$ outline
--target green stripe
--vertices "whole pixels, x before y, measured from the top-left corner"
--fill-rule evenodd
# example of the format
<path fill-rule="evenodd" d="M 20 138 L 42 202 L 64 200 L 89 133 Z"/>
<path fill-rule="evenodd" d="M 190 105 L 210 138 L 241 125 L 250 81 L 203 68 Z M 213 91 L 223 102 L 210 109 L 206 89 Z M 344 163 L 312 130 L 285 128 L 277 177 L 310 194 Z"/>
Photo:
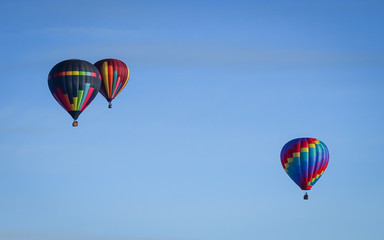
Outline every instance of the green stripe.
<path fill-rule="evenodd" d="M 113 83 L 112 87 L 113 91 L 111 91 L 111 98 L 112 96 L 112 95 L 114 92 L 118 76 L 117 71 L 114 71 L 113 74 Z"/>
<path fill-rule="evenodd" d="M 79 111 L 81 102 L 82 102 L 82 98 L 84 90 L 78 90 L 78 100 L 76 108 L 76 111 Z"/>

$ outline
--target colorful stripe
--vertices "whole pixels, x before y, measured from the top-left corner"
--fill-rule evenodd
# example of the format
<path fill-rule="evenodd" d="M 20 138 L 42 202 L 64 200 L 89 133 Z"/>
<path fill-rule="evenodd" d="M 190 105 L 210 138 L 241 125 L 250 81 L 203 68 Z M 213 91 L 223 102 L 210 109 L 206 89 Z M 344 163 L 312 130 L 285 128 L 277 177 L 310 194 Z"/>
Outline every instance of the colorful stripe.
<path fill-rule="evenodd" d="M 128 67 L 122 61 L 115 59 L 106 59 L 98 61 L 94 64 L 98 69 L 101 75 L 102 81 L 102 85 L 99 91 L 100 91 L 105 98 L 110 102 L 121 92 L 126 85 L 129 79 L 129 75 L 130 75 Z"/>
<path fill-rule="evenodd" d="M 56 100 L 71 116 L 75 121 L 84 109 L 92 102 L 100 88 L 101 84 L 101 76 L 97 68 L 92 64 L 86 61 L 77 59 L 69 59 L 56 64 L 51 70 L 48 75 L 48 86 L 53 96 Z"/>
<path fill-rule="evenodd" d="M 48 79 L 52 79 L 52 77 L 54 78 L 58 77 L 67 76 L 89 76 L 96 77 L 98 76 L 101 80 L 101 76 L 97 73 L 95 72 L 77 71 L 65 71 L 61 72 L 57 72 L 49 75 L 48 78 Z"/>
<path fill-rule="evenodd" d="M 89 83 L 85 83 L 84 86 L 84 90 L 82 92 L 82 99 L 79 105 L 78 109 L 81 109 L 84 105 L 85 99 L 86 101 L 86 95 L 87 97 L 90 88 L 90 84 Z"/>
<path fill-rule="evenodd" d="M 78 90 L 77 92 L 78 96 L 77 97 L 73 97 L 73 103 L 70 103 L 69 97 L 68 94 L 63 94 L 62 90 L 59 88 L 55 89 L 58 94 L 58 95 L 54 93 L 53 95 L 55 98 L 60 104 L 60 105 L 68 111 L 83 111 L 85 105 L 88 105 L 88 101 L 93 92 L 93 88 L 89 88 L 91 84 L 87 83 L 85 85 L 84 83 L 85 89 L 83 90 Z"/>
<path fill-rule="evenodd" d="M 329 158 L 329 153 L 327 148 L 324 143 L 316 139 L 312 138 L 301 138 L 299 139 L 295 139 L 287 143 L 283 148 L 281 154 L 281 162 L 284 169 L 290 177 L 301 189 L 306 190 L 311 189 L 313 185 L 317 182 L 324 172 L 328 164 Z"/>
<path fill-rule="evenodd" d="M 91 101 L 89 101 L 92 94 L 94 90 L 94 88 L 89 88 L 89 90 L 84 102 L 86 103 L 81 107 L 80 111 L 82 111 L 86 109 L 87 108 Z"/>
<path fill-rule="evenodd" d="M 115 81 L 113 86 L 114 88 L 114 92 L 112 94 L 112 100 L 116 95 L 116 93 L 117 91 L 121 84 L 120 83 L 121 79 L 122 78 L 118 77 L 116 83 Z M 119 87 L 116 87 L 116 85 L 119 86 Z"/>
<path fill-rule="evenodd" d="M 126 80 L 124 81 L 123 86 L 121 86 L 116 95 L 116 97 L 119 93 L 120 95 L 120 93 L 125 87 L 128 82 L 130 76 L 130 72 L 128 68 L 127 69 L 128 72 Z"/>

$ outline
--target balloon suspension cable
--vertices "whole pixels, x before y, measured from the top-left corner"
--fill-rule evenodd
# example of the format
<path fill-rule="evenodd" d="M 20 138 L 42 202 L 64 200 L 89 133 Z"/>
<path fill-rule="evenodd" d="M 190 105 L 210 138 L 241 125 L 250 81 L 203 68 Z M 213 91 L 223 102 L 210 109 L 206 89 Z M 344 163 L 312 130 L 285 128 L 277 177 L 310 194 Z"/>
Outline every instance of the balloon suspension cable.
<path fill-rule="evenodd" d="M 75 120 L 74 120 L 72 125 L 73 127 L 77 127 L 78 126 L 78 122 Z"/>
<path fill-rule="evenodd" d="M 304 200 L 308 200 L 309 196 L 308 197 L 307 191 L 304 196 Z"/>
<path fill-rule="evenodd" d="M 110 101 L 109 104 L 108 108 L 112 108 L 112 103 Z"/>

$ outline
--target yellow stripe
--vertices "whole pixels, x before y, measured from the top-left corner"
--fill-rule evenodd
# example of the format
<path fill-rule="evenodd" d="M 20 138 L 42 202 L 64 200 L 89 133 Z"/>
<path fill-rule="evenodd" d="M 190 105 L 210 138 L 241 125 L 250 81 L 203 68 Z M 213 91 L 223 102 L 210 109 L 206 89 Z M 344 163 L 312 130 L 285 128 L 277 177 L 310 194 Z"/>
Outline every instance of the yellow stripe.
<path fill-rule="evenodd" d="M 74 110 L 76 111 L 79 109 L 77 107 L 78 103 L 77 105 L 78 101 L 78 97 L 73 97 L 73 100 L 74 104 L 73 102 L 74 108 Z"/>
<path fill-rule="evenodd" d="M 79 71 L 72 71 L 72 75 L 79 75 Z"/>
<path fill-rule="evenodd" d="M 309 148 L 315 148 L 316 147 L 315 144 L 308 144 Z"/>
<path fill-rule="evenodd" d="M 294 152 L 293 155 L 293 157 L 300 157 L 300 152 Z"/>
<path fill-rule="evenodd" d="M 284 164 L 285 168 L 288 168 L 290 166 L 288 165 L 290 164 L 286 163 Z"/>
<path fill-rule="evenodd" d="M 301 152 L 309 152 L 309 149 L 307 148 L 301 148 Z"/>
<path fill-rule="evenodd" d="M 293 162 L 293 158 L 289 158 L 287 159 L 288 163 L 292 163 Z"/>
<path fill-rule="evenodd" d="M 311 182 L 313 182 L 321 176 L 318 174 L 317 173 L 316 177 L 312 178 Z"/>
<path fill-rule="evenodd" d="M 285 171 L 288 172 L 287 168 L 285 168 Z"/>
<path fill-rule="evenodd" d="M 107 96 L 110 97 L 109 83 L 108 76 L 108 63 L 105 61 L 102 66 L 102 73 L 103 77 L 102 75 L 104 81 L 104 85 L 106 92 Z"/>

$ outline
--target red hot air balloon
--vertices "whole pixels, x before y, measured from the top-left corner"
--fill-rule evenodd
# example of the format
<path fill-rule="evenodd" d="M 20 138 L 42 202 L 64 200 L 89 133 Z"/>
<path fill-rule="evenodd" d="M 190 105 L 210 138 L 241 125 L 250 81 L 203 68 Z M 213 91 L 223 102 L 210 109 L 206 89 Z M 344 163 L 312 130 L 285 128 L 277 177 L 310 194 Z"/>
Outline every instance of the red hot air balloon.
<path fill-rule="evenodd" d="M 73 126 L 77 126 L 78 124 L 76 120 L 79 116 L 88 106 L 96 96 L 101 86 L 101 77 L 97 68 L 89 62 L 75 59 L 63 61 L 55 65 L 51 70 L 48 77 L 48 82 L 49 88 L 53 96 L 56 100 L 72 117 L 74 119 Z"/>
<path fill-rule="evenodd" d="M 328 149 L 324 143 L 317 139 L 313 138 L 298 138 L 291 141 L 285 144 L 281 152 L 281 162 L 284 169 L 291 179 L 303 190 L 310 190 L 323 174 L 328 165 L 329 159 L 329 153 Z M 308 195 L 306 192 L 304 199 L 308 200 Z"/>
<path fill-rule="evenodd" d="M 102 79 L 102 83 L 101 87 L 99 91 L 106 99 L 109 103 L 109 108 L 112 108 L 112 101 L 124 88 L 128 82 L 130 74 L 129 70 L 126 64 L 120 60 L 114 59 L 104 59 L 99 61 L 94 64 L 97 68 L 101 74 Z"/>

